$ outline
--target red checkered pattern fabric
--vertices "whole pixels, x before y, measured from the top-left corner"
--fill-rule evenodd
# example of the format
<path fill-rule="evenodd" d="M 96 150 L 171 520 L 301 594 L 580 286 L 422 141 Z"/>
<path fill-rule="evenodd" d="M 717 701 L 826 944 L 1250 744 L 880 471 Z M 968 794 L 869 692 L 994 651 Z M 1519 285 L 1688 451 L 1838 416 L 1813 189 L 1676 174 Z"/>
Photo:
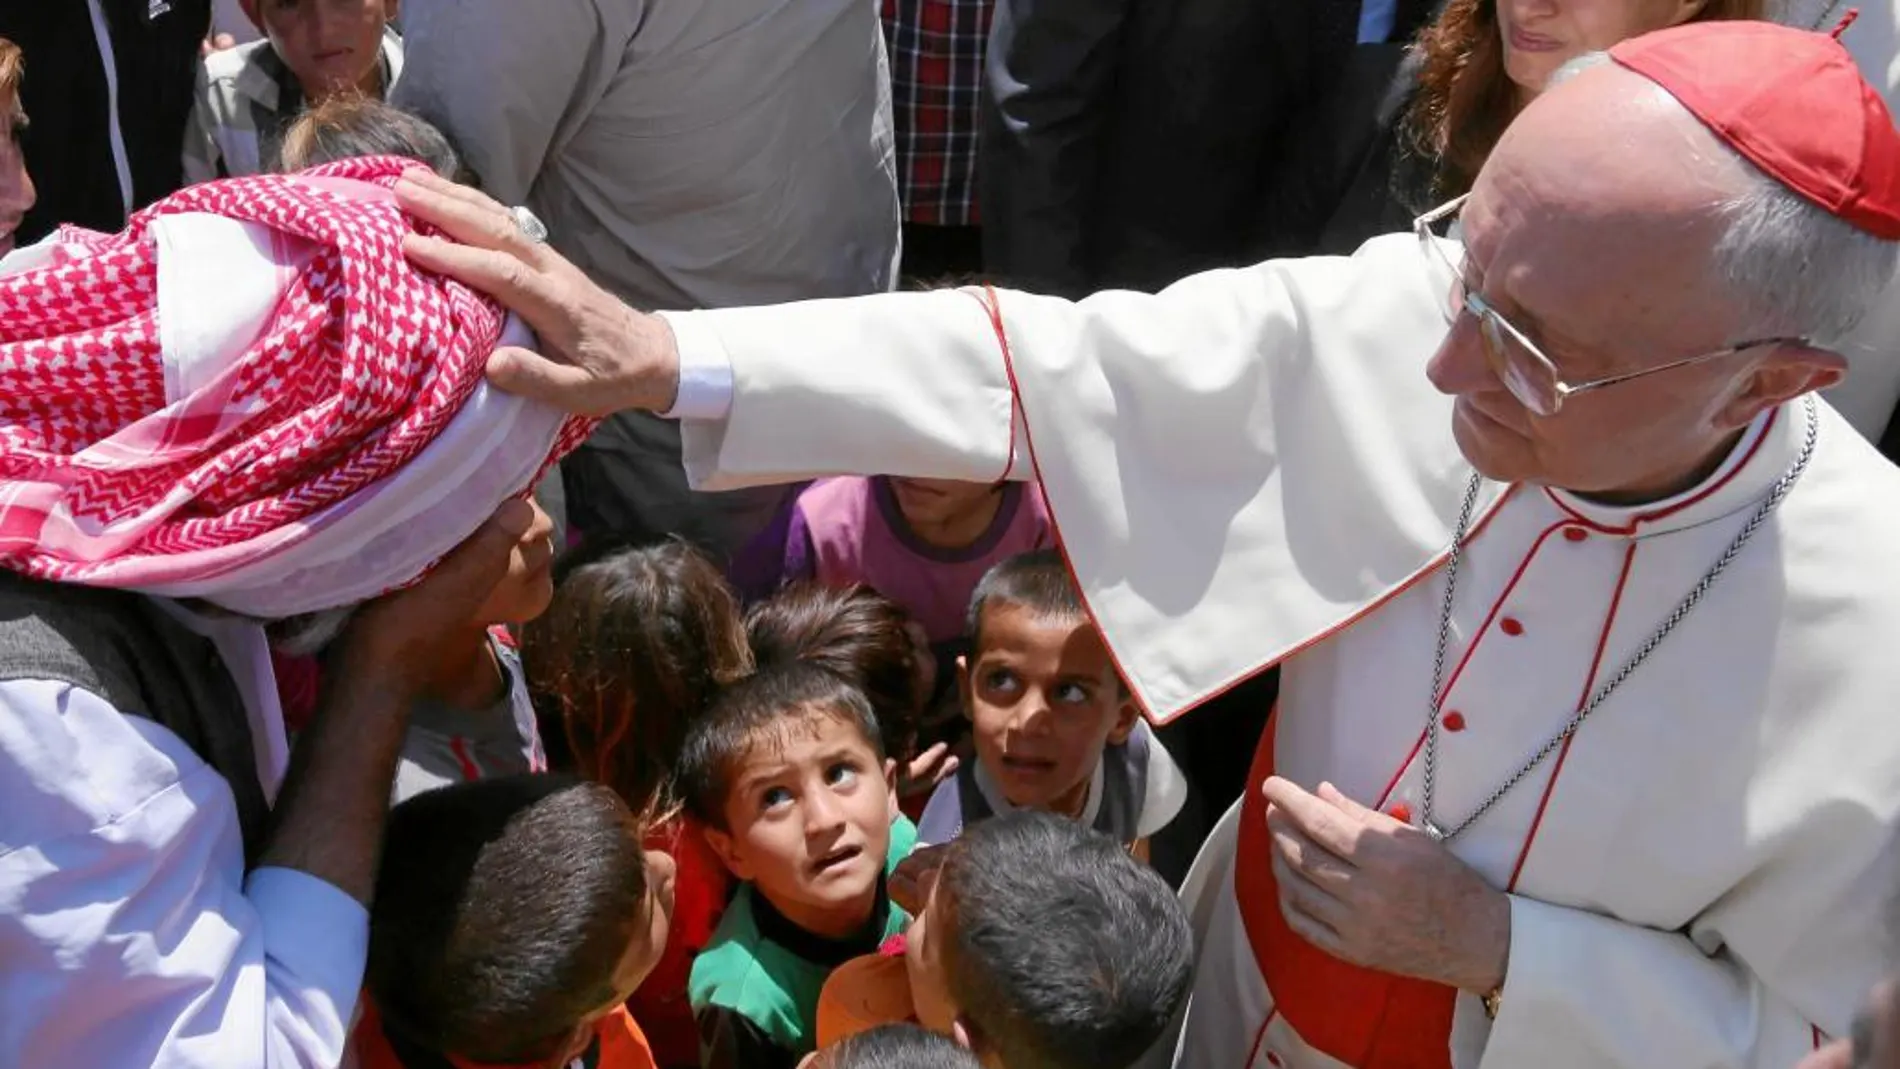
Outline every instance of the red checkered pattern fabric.
<path fill-rule="evenodd" d="M 907 221 L 940 226 L 975 225 L 979 220 L 976 199 L 976 163 L 979 119 L 978 104 L 994 0 L 882 0 L 882 14 L 890 61 L 899 185 Z"/>
<path fill-rule="evenodd" d="M 91 253 L 0 279 L 0 566 L 45 579 L 85 584 L 106 562 L 233 546 L 304 521 L 404 466 L 437 436 L 478 384 L 501 327 L 502 310 L 464 286 L 418 272 L 402 257 L 401 239 L 415 227 L 387 195 L 323 179 L 353 179 L 388 188 L 409 164 L 393 159 L 349 160 L 293 176 L 267 175 L 216 182 L 187 189 L 143 210 L 117 235 L 66 234 Z M 256 222 L 317 247 L 307 269 L 291 283 L 271 321 L 242 357 L 200 390 L 169 404 L 157 322 L 157 249 L 147 230 L 160 216 L 191 211 Z M 583 438 L 590 424 L 574 420 L 564 427 L 552 461 Z"/>

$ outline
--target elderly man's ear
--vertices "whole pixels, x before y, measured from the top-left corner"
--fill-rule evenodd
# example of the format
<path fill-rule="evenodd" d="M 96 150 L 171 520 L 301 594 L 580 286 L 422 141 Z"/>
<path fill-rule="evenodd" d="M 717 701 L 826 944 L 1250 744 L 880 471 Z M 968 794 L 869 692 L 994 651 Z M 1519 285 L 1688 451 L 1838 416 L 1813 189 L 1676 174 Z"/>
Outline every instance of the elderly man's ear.
<path fill-rule="evenodd" d="M 1827 389 L 1843 380 L 1848 372 L 1847 360 L 1837 352 L 1798 342 L 1779 343 L 1743 381 L 1740 388 L 1720 410 L 1717 420 L 1722 425 L 1738 428 L 1746 426 L 1763 411 L 1810 392 Z"/>

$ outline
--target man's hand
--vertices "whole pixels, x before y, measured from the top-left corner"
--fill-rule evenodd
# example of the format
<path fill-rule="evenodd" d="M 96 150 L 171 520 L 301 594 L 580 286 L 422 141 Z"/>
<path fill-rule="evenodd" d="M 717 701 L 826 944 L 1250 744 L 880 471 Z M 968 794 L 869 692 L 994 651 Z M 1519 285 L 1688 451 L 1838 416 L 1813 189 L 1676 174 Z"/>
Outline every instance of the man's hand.
<path fill-rule="evenodd" d="M 529 241 L 507 209 L 484 194 L 420 169 L 409 171 L 394 189 L 398 203 L 411 215 L 440 229 L 449 239 L 413 235 L 405 240 L 405 253 L 419 267 L 449 276 L 493 297 L 520 316 L 536 332 L 545 354 L 505 346 L 491 355 L 487 374 L 496 387 L 550 404 L 578 415 L 601 416 L 632 408 L 661 412 L 671 408 L 678 391 L 679 358 L 670 328 L 658 317 L 638 313 L 597 285 L 547 244 Z"/>
<path fill-rule="evenodd" d="M 1510 900 L 1426 833 L 1351 800 L 1326 783 L 1313 794 L 1282 778 L 1272 776 L 1262 788 L 1269 805 L 1267 820 L 1273 843 L 1272 865 L 1280 892 L 1280 906 L 1290 927 L 1316 946 L 1341 959 L 1381 971 L 1435 981 L 1482 995 L 1502 984 L 1509 956 Z"/>
<path fill-rule="evenodd" d="M 419 694 L 441 661 L 444 643 L 464 638 L 483 603 L 507 574 L 511 555 L 535 520 L 532 506 L 516 498 L 503 504 L 483 527 L 457 547 L 421 583 L 367 603 L 350 622 L 340 641 L 341 670 L 351 676 L 378 682 L 404 698 Z"/>
<path fill-rule="evenodd" d="M 236 48 L 237 43 L 233 35 L 226 33 L 217 33 L 212 35 L 208 35 L 201 44 L 200 57 L 207 57 L 214 53 Z"/>
<path fill-rule="evenodd" d="M 517 499 L 502 506 L 485 525 L 453 551 L 424 582 L 370 603 L 353 619 L 340 642 L 341 659 L 328 680 L 317 713 L 297 743 L 288 774 L 273 811 L 274 828 L 260 863 L 300 870 L 367 904 L 374 888 L 377 860 L 391 788 L 415 696 L 439 661 L 444 642 L 467 635 L 468 622 L 507 569 L 510 554 L 534 520 L 531 507 Z"/>

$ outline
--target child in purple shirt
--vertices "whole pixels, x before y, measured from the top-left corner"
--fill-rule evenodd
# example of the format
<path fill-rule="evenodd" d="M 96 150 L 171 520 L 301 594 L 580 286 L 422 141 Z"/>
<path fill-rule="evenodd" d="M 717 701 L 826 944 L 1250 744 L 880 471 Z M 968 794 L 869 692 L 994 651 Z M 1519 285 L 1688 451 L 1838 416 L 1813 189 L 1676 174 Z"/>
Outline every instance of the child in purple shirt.
<path fill-rule="evenodd" d="M 904 609 L 921 627 L 938 660 L 937 693 L 942 693 L 964 645 L 965 617 L 973 590 L 991 566 L 1014 555 L 1055 544 L 1040 487 L 1022 483 L 992 484 L 879 476 L 823 479 L 804 489 L 766 532 L 733 563 L 733 581 L 749 600 L 765 597 L 785 583 L 806 578 L 830 584 L 865 583 Z"/>

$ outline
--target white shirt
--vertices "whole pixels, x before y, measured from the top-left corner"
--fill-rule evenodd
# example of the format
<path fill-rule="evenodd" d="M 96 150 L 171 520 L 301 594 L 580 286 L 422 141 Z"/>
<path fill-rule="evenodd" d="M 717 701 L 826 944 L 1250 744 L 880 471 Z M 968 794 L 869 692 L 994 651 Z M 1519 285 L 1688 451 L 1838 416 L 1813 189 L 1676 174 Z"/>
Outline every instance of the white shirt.
<path fill-rule="evenodd" d="M 337 888 L 297 870 L 265 867 L 246 875 L 236 808 L 228 784 L 173 733 L 148 720 L 121 712 L 90 692 L 57 681 L 0 681 L 0 963 L 0 1065 L 26 1067 L 334 1067 L 340 1064 L 366 961 L 369 919 L 364 907 Z M 174 615 L 212 640 L 233 672 L 250 721 L 267 798 L 282 784 L 287 747 L 262 630 L 241 621 L 200 619 L 178 610 Z"/>

